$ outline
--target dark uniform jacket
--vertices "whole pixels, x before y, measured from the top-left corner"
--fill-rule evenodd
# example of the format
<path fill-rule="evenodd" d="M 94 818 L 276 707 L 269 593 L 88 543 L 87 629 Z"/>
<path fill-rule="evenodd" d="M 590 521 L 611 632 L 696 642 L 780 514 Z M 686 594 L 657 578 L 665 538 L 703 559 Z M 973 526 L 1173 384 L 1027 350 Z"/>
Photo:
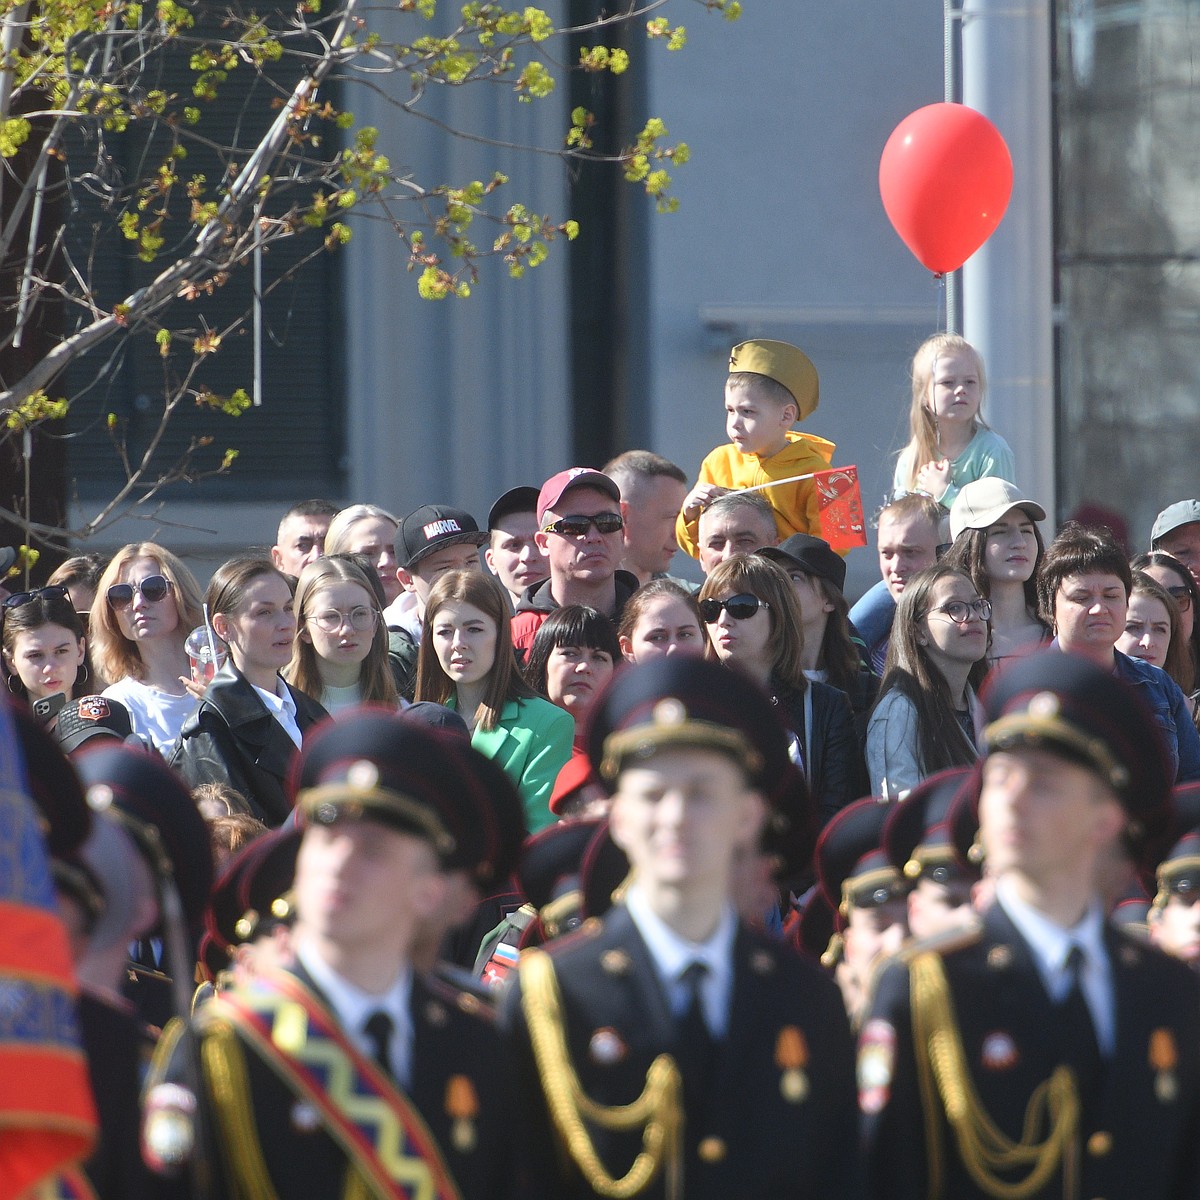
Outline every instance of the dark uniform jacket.
<path fill-rule="evenodd" d="M 140 1106 L 141 1074 L 147 1064 L 152 1046 L 149 1036 L 131 1008 L 124 1008 L 83 990 L 78 1001 L 79 1024 L 93 1093 L 96 1098 L 100 1130 L 97 1145 L 83 1167 L 99 1200 L 125 1200 L 149 1195 L 155 1183 L 140 1154 Z"/>
<path fill-rule="evenodd" d="M 1116 1043 L 1114 1056 L 1105 1062 L 1099 1086 L 1084 1090 L 1076 1188 L 1065 1190 L 1061 1168 L 1030 1198 L 1103 1197 L 1107 1200 L 1177 1200 L 1200 1196 L 1200 983 L 1187 967 L 1110 927 L 1105 934 L 1115 993 Z M 970 1080 L 988 1117 L 1009 1139 L 1020 1140 L 1029 1098 L 1063 1060 L 1062 1018 L 1045 989 L 1031 951 L 999 903 L 995 903 L 977 927 L 937 946 L 948 983 Z M 971 1178 L 940 1105 L 931 1123 L 924 1111 L 913 1042 L 912 962 L 923 948 L 918 942 L 883 971 L 859 1046 L 859 1079 L 871 1195 L 882 1200 L 921 1200 L 938 1195 L 948 1200 L 964 1200 L 991 1195 Z M 942 1188 L 932 1192 L 926 1146 L 930 1129 L 939 1136 Z M 894 1069 L 888 1071 L 888 1042 L 894 1040 Z M 1010 1181 L 1025 1177 L 1020 1173 L 1000 1175 Z M 1046 1137 L 1043 1123 L 1034 1140 Z"/>
<path fill-rule="evenodd" d="M 682 1194 L 689 1200 L 836 1200 L 853 1194 L 857 1157 L 851 1038 L 838 988 L 822 973 L 779 944 L 740 928 L 734 944 L 734 972 L 728 1028 L 703 1102 L 685 1110 Z M 586 1095 L 607 1106 L 630 1103 L 642 1093 L 651 1062 L 661 1053 L 671 1051 L 676 1038 L 675 1025 L 652 958 L 625 907 L 617 907 L 604 918 L 547 947 L 557 974 L 569 1054 Z M 522 1127 L 526 1140 L 525 1196 L 566 1200 L 597 1196 L 573 1163 L 566 1163 L 551 1129 L 521 1007 L 520 979 L 504 1001 L 503 1023 L 511 1038 L 518 1076 L 525 1091 Z M 587 1125 L 609 1175 L 623 1176 L 641 1149 L 641 1131 L 606 1131 Z M 798 1032 L 804 1055 L 804 1099 L 786 1099 L 778 1058 L 780 1033 L 795 1046 Z M 667 1194 L 662 1172 L 639 1196 L 659 1199 Z"/>
<path fill-rule="evenodd" d="M 412 1079 L 407 1095 L 439 1145 L 444 1161 L 465 1200 L 507 1200 L 515 1182 L 511 1127 L 516 1118 L 511 1091 L 511 1076 L 495 1026 L 478 1000 L 432 979 L 415 976 L 412 991 Z M 298 1103 L 297 1096 L 253 1050 L 244 1048 L 251 1105 L 247 1117 L 253 1122 L 271 1185 L 278 1200 L 337 1200 L 345 1194 L 348 1160 L 342 1149 L 314 1118 L 314 1109 Z M 453 1076 L 467 1076 L 478 1098 L 478 1113 L 473 1119 L 469 1143 L 455 1136 L 448 1086 Z M 225 1176 L 228 1146 L 218 1149 L 207 1149 L 217 1177 L 215 1196 L 221 1198 L 234 1195 Z M 195 1049 L 186 1040 L 203 1034 L 188 1033 L 161 1072 L 175 1081 L 183 1075 L 183 1056 Z M 207 1137 L 217 1139 L 219 1128 L 210 1096 L 202 1096 Z M 324 1004 L 323 997 L 299 965 L 292 972 Z"/>
<path fill-rule="evenodd" d="M 295 744 L 243 675 L 228 661 L 214 677 L 197 708 L 185 722 L 170 762 L 191 786 L 212 782 L 226 783 L 247 798 L 253 814 L 271 827 L 279 826 L 292 810 L 283 786 L 293 757 L 297 752 Z M 317 701 L 286 684 L 296 705 L 296 721 L 302 734 L 329 714 Z"/>

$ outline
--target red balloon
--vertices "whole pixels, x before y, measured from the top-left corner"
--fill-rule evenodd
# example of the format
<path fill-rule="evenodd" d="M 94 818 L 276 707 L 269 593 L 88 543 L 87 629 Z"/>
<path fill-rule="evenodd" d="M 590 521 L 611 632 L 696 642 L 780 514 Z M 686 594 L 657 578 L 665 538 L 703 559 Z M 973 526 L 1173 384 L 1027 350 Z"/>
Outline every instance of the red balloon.
<path fill-rule="evenodd" d="M 921 263 L 936 274 L 956 270 L 987 240 L 1003 218 L 1011 195 L 1013 176 L 1012 159 L 1002 135 L 984 115 L 964 105 L 946 102 L 929 105 L 913 112 L 896 127 L 885 146 L 880 160 L 879 181 L 884 208 L 897 233 Z"/>

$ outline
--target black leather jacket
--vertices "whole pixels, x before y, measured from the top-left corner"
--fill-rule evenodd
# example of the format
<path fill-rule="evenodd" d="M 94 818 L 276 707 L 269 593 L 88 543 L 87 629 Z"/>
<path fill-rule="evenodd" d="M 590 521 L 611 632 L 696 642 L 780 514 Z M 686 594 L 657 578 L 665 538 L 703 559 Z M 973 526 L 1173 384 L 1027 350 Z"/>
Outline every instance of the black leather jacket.
<path fill-rule="evenodd" d="M 810 680 L 808 685 L 812 693 L 812 746 L 805 745 L 804 695 L 773 678 L 772 686 L 783 723 L 795 733 L 799 741 L 819 822 L 822 827 L 843 807 L 869 792 L 869 782 L 849 700 L 844 692 L 826 684 Z"/>
<path fill-rule="evenodd" d="M 244 676 L 228 660 L 210 684 L 195 712 L 185 722 L 170 761 L 191 786 L 211 782 L 228 783 L 248 800 L 252 813 L 271 827 L 278 826 L 292 810 L 284 786 L 293 756 L 297 753 L 294 743 Z M 329 714 L 317 701 L 286 684 L 295 702 L 297 723 L 302 734 Z"/>

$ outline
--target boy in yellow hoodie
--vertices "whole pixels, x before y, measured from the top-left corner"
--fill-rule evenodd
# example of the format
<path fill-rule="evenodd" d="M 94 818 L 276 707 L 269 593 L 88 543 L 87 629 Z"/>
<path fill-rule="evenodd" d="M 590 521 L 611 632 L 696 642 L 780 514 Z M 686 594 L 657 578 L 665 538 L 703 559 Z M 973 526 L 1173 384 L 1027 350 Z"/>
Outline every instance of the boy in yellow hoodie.
<path fill-rule="evenodd" d="M 802 351 L 787 343 L 770 339 L 743 342 L 731 350 L 725 393 L 726 429 L 731 443 L 715 448 L 701 463 L 698 482 L 685 499 L 675 530 L 680 547 L 694 557 L 698 557 L 698 522 L 701 512 L 716 498 L 728 492 L 829 468 L 835 447 L 832 442 L 812 434 L 794 431 L 790 426 L 807 418 L 819 405 L 819 379 L 814 365 Z M 817 494 L 812 479 L 765 489 L 762 494 L 773 508 L 780 540 L 798 532 L 821 536 Z"/>

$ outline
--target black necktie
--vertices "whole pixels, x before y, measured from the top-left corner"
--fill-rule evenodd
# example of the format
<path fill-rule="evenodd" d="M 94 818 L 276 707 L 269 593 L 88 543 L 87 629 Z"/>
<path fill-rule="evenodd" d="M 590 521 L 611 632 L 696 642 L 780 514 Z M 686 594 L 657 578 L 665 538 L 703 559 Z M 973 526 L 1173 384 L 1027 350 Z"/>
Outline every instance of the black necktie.
<path fill-rule="evenodd" d="M 1094 1096 L 1103 1076 L 1103 1061 L 1090 1009 L 1083 991 L 1082 978 L 1086 957 L 1082 947 L 1075 943 L 1067 956 L 1066 967 L 1070 980 L 1070 988 L 1064 1000 L 1059 1004 L 1060 1034 L 1065 1060 L 1075 1071 L 1079 1085 L 1081 1099 L 1086 1105 Z"/>
<path fill-rule="evenodd" d="M 393 1019 L 384 1011 L 378 1010 L 370 1014 L 363 1027 L 373 1046 L 373 1058 L 387 1079 L 393 1079 L 394 1075 L 390 1057 L 390 1045 L 394 1027 Z"/>
<path fill-rule="evenodd" d="M 708 972 L 707 964 L 697 960 L 690 963 L 680 977 L 687 991 L 687 1004 L 682 1014 L 677 1020 L 677 1057 L 684 1084 L 685 1102 L 690 1106 L 700 1105 L 707 1090 L 715 1057 L 715 1042 L 704 1015 L 702 987 Z"/>

